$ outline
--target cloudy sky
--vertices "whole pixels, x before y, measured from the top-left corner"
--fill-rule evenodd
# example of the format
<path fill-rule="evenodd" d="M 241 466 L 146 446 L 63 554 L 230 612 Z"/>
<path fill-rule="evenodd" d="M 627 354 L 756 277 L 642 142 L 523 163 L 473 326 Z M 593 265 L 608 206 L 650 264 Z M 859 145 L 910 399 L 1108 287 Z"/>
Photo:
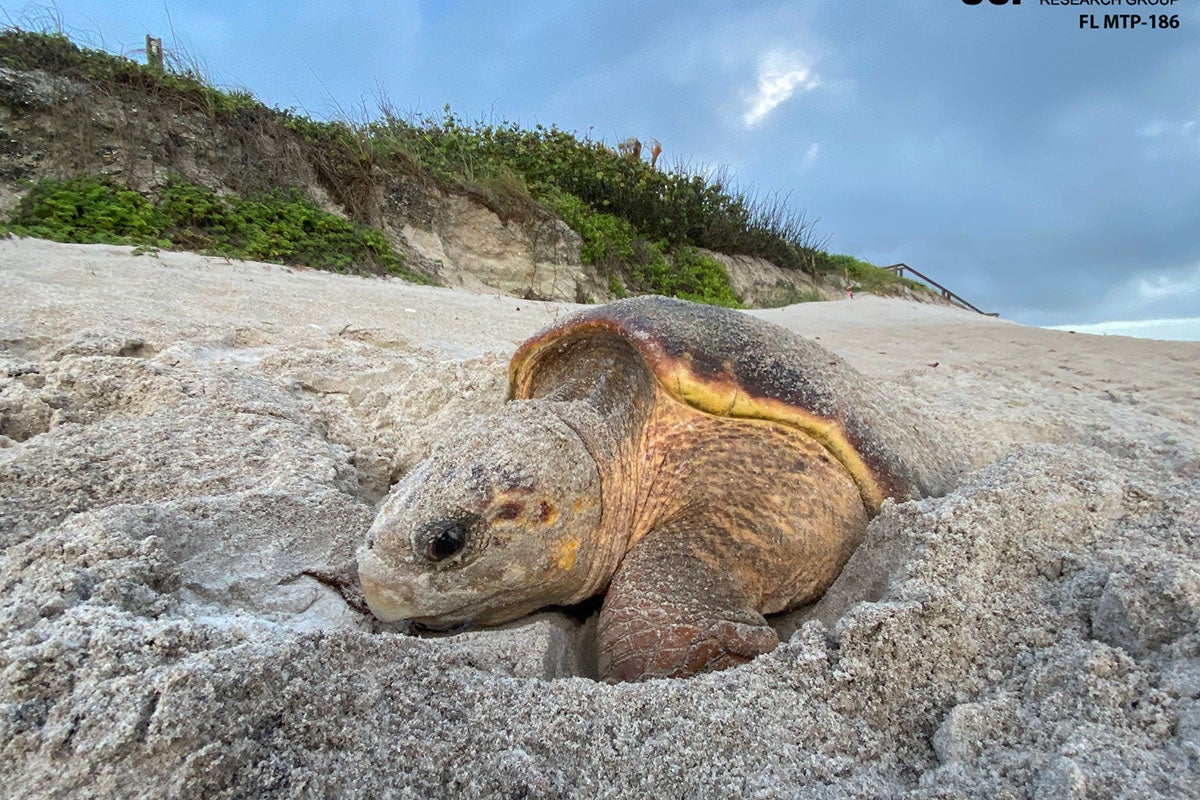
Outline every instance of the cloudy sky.
<path fill-rule="evenodd" d="M 1161 11 L 1179 16 L 1176 29 L 1081 30 L 1079 6 L 965 4 L 962 0 L 795 0 L 788 2 L 625 2 L 443 2 L 277 0 L 57 0 L 57 11 L 69 33 L 93 44 L 133 54 L 150 31 L 193 56 L 218 84 L 246 87 L 267 104 L 298 108 L 316 116 L 369 114 L 381 94 L 402 110 L 438 113 L 446 102 L 465 117 L 557 125 L 614 142 L 631 135 L 662 141 L 666 160 L 732 168 L 742 184 L 762 192 L 784 192 L 817 223 L 830 248 L 883 264 L 906 261 L 983 308 L 1036 325 L 1200 317 L 1200 0 L 1178 0 Z M 9 19 L 37 16 L 41 6 L 2 2 Z"/>

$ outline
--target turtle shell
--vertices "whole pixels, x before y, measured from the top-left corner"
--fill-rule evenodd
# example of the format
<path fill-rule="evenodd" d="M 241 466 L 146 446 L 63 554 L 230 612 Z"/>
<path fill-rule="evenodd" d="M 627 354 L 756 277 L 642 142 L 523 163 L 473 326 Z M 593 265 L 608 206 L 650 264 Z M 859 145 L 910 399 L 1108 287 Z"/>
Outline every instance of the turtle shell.
<path fill-rule="evenodd" d="M 546 393 L 536 389 L 539 375 L 562 354 L 575 349 L 570 344 L 587 338 L 617 339 L 633 349 L 664 391 L 698 409 L 716 416 L 768 420 L 797 428 L 821 443 L 852 474 L 869 512 L 875 514 L 886 497 L 901 499 L 943 491 L 957 462 L 953 454 L 947 454 L 936 423 L 890 402 L 881 387 L 822 346 L 786 329 L 741 312 L 657 296 L 641 296 L 582 311 L 537 334 L 520 346 L 509 364 L 509 399 L 528 399 Z"/>

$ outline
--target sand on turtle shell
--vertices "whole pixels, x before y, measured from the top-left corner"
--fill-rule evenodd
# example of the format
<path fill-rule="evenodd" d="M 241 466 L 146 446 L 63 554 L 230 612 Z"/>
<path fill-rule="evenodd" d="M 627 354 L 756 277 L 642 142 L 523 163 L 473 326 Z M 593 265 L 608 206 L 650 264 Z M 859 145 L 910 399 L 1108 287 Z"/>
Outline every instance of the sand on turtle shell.
<path fill-rule="evenodd" d="M 1200 786 L 1200 346 L 1038 330 L 938 306 L 866 297 L 754 313 L 821 341 L 906 404 L 938 416 L 975 469 L 948 496 L 886 506 L 839 580 L 817 605 L 775 621 L 787 641 L 749 666 L 693 679 L 610 686 L 589 679 L 588 622 L 550 611 L 499 629 L 423 639 L 369 621 L 330 582 L 345 571 L 382 495 L 446 432 L 503 401 L 505 360 L 522 339 L 575 307 L 173 253 L 134 257 L 128 248 L 0 241 L 0 786 L 5 796 L 228 797 L 240 796 L 489 797 L 1198 797 Z"/>

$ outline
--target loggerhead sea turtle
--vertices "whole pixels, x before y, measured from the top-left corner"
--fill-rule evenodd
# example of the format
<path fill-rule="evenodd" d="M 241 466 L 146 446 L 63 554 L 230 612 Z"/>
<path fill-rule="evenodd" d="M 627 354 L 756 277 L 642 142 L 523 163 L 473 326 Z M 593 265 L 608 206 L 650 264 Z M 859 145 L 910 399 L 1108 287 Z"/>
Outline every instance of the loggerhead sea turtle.
<path fill-rule="evenodd" d="M 383 621 L 406 619 L 433 626 L 504 623 L 545 606 L 574 604 L 607 591 L 597 625 L 598 673 L 608 681 L 678 676 L 740 664 L 775 647 L 779 639 L 764 617 L 817 599 L 839 573 L 884 499 L 943 492 L 959 467 L 930 420 L 891 408 L 870 381 L 816 343 L 743 313 L 661 297 L 639 297 L 579 312 L 522 344 L 509 366 L 509 401 L 501 411 L 452 436 L 392 489 L 359 553 L 360 580 L 370 609 Z"/>

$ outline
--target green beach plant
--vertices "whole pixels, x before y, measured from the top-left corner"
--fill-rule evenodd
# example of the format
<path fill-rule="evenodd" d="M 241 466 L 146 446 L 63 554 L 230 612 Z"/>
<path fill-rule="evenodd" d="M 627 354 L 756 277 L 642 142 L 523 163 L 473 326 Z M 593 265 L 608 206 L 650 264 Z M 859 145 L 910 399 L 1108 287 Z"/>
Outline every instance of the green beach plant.
<path fill-rule="evenodd" d="M 277 192 L 250 198 L 220 196 L 206 188 L 175 178 L 156 196 L 146 197 L 103 176 L 81 175 L 65 181 L 42 181 L 28 192 L 4 231 L 11 233 L 68 242 L 125 244 L 191 250 L 218 255 L 362 274 L 391 274 L 419 282 L 428 281 L 406 269 L 382 233 L 322 210 L 296 192 Z"/>
<path fill-rule="evenodd" d="M 828 263 L 835 274 L 848 279 L 857 290 L 880 294 L 894 294 L 904 289 L 929 292 L 930 288 L 917 281 L 901 277 L 894 272 L 874 265 L 852 256 L 839 254 L 827 256 Z"/>

